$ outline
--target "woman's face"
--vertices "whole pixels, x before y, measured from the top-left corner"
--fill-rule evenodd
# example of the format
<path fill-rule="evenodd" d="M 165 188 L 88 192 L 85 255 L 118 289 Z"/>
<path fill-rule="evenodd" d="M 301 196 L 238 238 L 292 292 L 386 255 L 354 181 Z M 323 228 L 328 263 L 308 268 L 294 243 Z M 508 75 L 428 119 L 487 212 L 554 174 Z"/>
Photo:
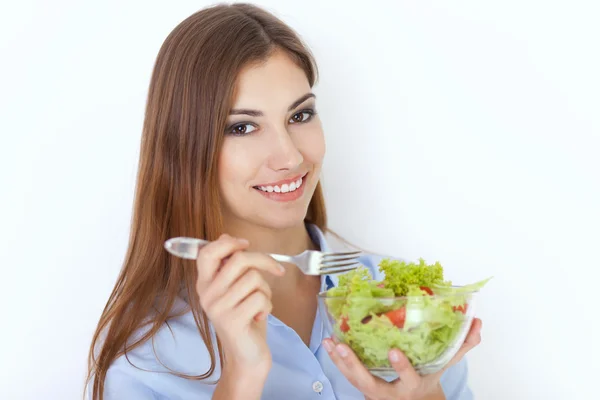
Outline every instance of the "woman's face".
<path fill-rule="evenodd" d="M 241 72 L 237 83 L 234 104 L 228 119 L 224 142 L 219 161 L 219 182 L 223 203 L 225 226 L 256 225 L 268 228 L 281 229 L 295 226 L 304 220 L 310 200 L 318 182 L 325 151 L 325 145 L 321 122 L 316 114 L 315 100 L 305 73 L 282 52 L 276 52 L 266 62 L 248 67 Z"/>

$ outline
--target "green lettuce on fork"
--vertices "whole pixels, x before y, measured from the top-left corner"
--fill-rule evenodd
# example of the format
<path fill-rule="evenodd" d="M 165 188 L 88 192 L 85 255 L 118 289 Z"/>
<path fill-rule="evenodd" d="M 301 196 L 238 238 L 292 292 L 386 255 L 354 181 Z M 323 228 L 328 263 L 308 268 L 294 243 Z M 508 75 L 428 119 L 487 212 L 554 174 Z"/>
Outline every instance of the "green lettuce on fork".
<path fill-rule="evenodd" d="M 339 276 L 339 285 L 327 291 L 326 305 L 334 321 L 334 332 L 340 341 L 347 343 L 368 368 L 389 367 L 388 353 L 391 348 L 398 348 L 403 352 L 414 366 L 424 364 L 436 359 L 450 346 L 458 334 L 465 319 L 472 293 L 482 288 L 491 278 L 469 285 L 454 288 L 450 281 L 445 281 L 442 267 L 438 262 L 429 265 L 421 258 L 418 263 L 384 259 L 379 265 L 379 270 L 385 274 L 385 278 L 380 281 L 373 280 L 369 270 L 364 266 Z"/>

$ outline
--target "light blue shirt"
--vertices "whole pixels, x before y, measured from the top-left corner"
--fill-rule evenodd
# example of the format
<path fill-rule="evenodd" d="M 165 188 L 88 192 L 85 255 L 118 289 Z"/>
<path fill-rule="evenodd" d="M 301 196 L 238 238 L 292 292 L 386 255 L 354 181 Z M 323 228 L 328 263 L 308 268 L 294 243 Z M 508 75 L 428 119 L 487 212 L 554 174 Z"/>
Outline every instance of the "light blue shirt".
<path fill-rule="evenodd" d="M 151 399 L 188 400 L 211 399 L 216 386 L 210 383 L 220 376 L 218 357 L 215 373 L 207 381 L 191 380 L 173 375 L 169 370 L 184 374 L 197 375 L 205 373 L 210 365 L 210 356 L 195 324 L 192 314 L 188 313 L 169 321 L 169 326 L 162 327 L 154 338 L 117 359 L 108 370 L 105 385 L 105 400 L 147 400 Z M 261 400 L 305 400 L 309 399 L 328 400 L 364 400 L 364 395 L 354 388 L 333 363 L 321 343 L 325 336 L 321 317 L 317 311 L 308 348 L 292 329 L 270 314 L 268 318 L 267 339 L 272 355 L 273 363 L 262 394 Z M 464 359 L 456 365 L 448 369 L 442 377 L 441 384 L 447 400 L 473 400 L 473 395 L 467 384 L 467 364 Z M 308 229 L 315 243 L 319 244 L 322 251 L 329 251 L 329 246 L 323 234 L 316 226 L 308 225 Z M 361 258 L 361 263 L 370 269 L 376 279 L 380 279 L 377 265 L 380 259 L 370 255 Z M 322 277 L 322 290 L 337 284 L 337 278 L 333 275 Z M 185 306 L 185 299 L 178 299 L 178 306 Z"/>

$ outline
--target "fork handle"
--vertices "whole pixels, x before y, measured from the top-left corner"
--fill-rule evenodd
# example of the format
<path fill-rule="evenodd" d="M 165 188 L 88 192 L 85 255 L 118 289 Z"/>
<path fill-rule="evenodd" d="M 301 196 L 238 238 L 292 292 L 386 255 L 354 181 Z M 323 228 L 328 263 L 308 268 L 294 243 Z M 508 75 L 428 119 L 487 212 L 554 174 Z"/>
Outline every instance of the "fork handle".
<path fill-rule="evenodd" d="M 204 240 L 195 238 L 183 237 L 175 237 L 166 241 L 164 245 L 165 249 L 170 253 L 181 258 L 194 260 L 197 259 L 199 250 L 210 242 Z M 293 257 L 284 255 L 274 254 L 267 254 L 279 262 L 295 263 Z"/>
<path fill-rule="evenodd" d="M 290 263 L 295 264 L 294 257 L 285 255 L 273 254 L 267 254 L 271 257 L 277 261 L 280 262 Z"/>
<path fill-rule="evenodd" d="M 186 237 L 176 237 L 167 240 L 164 244 L 164 248 L 170 253 L 181 258 L 194 260 L 197 259 L 199 250 L 210 242 L 201 239 Z"/>

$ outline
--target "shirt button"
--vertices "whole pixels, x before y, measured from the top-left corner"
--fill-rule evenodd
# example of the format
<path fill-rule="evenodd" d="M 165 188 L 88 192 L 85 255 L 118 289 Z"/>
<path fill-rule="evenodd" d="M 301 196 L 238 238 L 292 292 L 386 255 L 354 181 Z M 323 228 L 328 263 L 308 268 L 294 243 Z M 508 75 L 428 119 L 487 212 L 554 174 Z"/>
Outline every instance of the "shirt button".
<path fill-rule="evenodd" d="M 315 392 L 320 393 L 321 393 L 323 389 L 323 384 L 319 381 L 317 381 L 313 383 L 312 387 Z"/>

